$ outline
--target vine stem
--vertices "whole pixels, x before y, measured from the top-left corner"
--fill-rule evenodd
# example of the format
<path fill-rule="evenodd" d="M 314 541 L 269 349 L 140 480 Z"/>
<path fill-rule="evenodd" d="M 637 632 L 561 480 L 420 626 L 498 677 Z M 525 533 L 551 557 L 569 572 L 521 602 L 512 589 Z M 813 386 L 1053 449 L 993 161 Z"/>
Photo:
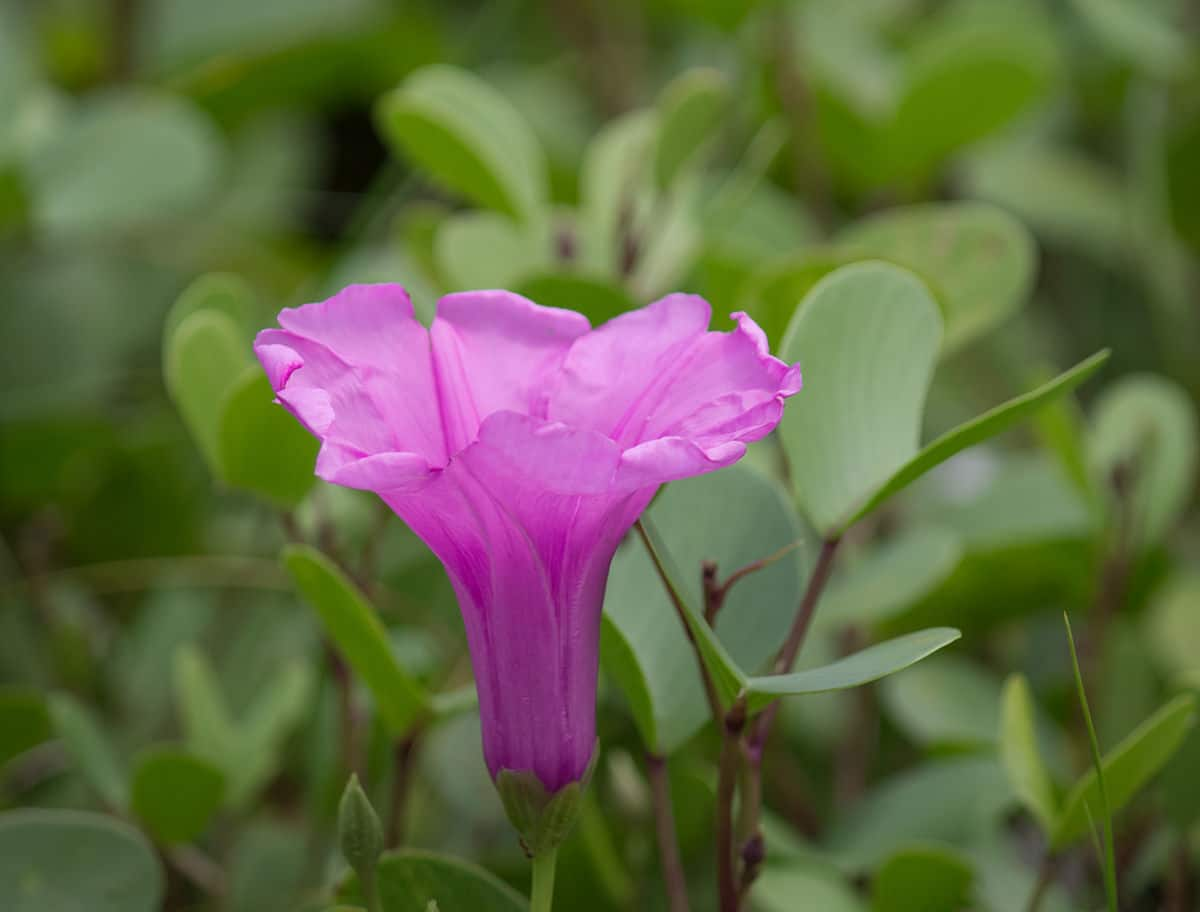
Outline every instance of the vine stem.
<path fill-rule="evenodd" d="M 670 912 L 689 912 L 690 908 L 685 875 L 680 855 L 666 760 L 663 756 L 651 752 L 647 754 L 648 777 L 650 781 L 658 847 L 662 871 Z"/>
<path fill-rule="evenodd" d="M 551 912 L 552 907 L 557 854 L 557 847 L 540 852 L 532 858 L 532 884 L 530 908 L 531 912 Z"/>

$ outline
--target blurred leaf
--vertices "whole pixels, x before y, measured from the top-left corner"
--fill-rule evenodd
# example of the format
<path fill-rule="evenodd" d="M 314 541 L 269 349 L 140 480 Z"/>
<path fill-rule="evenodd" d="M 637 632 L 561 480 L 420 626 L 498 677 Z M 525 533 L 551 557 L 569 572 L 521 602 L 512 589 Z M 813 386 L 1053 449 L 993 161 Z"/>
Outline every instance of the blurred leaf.
<path fill-rule="evenodd" d="M 1099 369 L 1109 357 L 1108 349 L 1093 355 L 1047 383 L 1029 392 L 1013 398 L 940 436 L 931 442 L 881 486 L 845 525 L 849 526 L 919 477 L 956 454 L 999 433 L 1036 411 L 1045 404 L 1075 388 Z"/>
<path fill-rule="evenodd" d="M 445 219 L 436 232 L 434 252 L 439 270 L 450 291 L 511 287 L 529 274 L 547 267 L 550 255 L 550 241 L 537 229 L 521 224 L 502 214 L 483 211 L 458 213 Z"/>
<path fill-rule="evenodd" d="M 51 739 L 54 733 L 45 698 L 41 691 L 33 688 L 6 685 L 0 687 L 0 769 L 9 761 L 41 743 Z"/>
<path fill-rule="evenodd" d="M 636 226 L 637 203 L 645 203 L 652 194 L 643 192 L 658 130 L 658 119 L 652 111 L 634 111 L 606 125 L 589 144 L 582 165 L 580 177 L 580 260 L 584 267 L 600 276 L 621 276 L 625 253 L 620 244 L 620 235 Z"/>
<path fill-rule="evenodd" d="M 1156 544 L 1169 532 L 1190 499 L 1200 452 L 1200 436 L 1194 409 L 1184 390 L 1169 380 L 1155 375 L 1146 374 L 1125 376 L 1104 391 L 1094 408 L 1088 454 L 1100 489 L 1110 488 L 1112 474 L 1120 465 L 1128 473 L 1132 509 L 1131 534 L 1142 547 Z"/>
<path fill-rule="evenodd" d="M 1033 816 L 1045 833 L 1050 834 L 1058 817 L 1058 805 L 1052 781 L 1039 751 L 1036 727 L 1036 711 L 1026 677 L 1014 673 L 1005 681 L 1002 699 L 1002 710 L 999 736 L 1001 759 L 1011 785 L 1018 799 Z"/>
<path fill-rule="evenodd" d="M 433 900 L 444 910 L 460 909 L 481 912 L 526 912 L 528 901 L 483 868 L 458 859 L 418 850 L 402 850 L 385 854 L 378 865 L 377 876 L 383 912 L 427 912 L 427 904 Z M 352 876 L 343 891 L 343 898 L 352 902 L 361 902 L 356 882 Z"/>
<path fill-rule="evenodd" d="M 1200 573 L 1193 570 L 1182 572 L 1171 578 L 1154 594 L 1148 607 L 1146 620 L 1149 645 L 1161 669 L 1168 675 L 1181 676 L 1200 670 L 1200 658 L 1195 645 L 1200 642 Z"/>
<path fill-rule="evenodd" d="M 165 878 L 153 849 L 136 830 L 124 823 L 104 815 L 72 811 L 24 809 L 0 814 L 0 906 L 8 912 L 157 912 L 163 899 Z"/>
<path fill-rule="evenodd" d="M 239 735 L 235 721 L 229 711 L 214 671 L 206 656 L 194 645 L 186 645 L 176 650 L 173 670 L 175 697 L 182 727 L 189 749 L 228 772 L 229 765 L 239 753 Z"/>
<path fill-rule="evenodd" d="M 771 263 L 751 272 L 740 288 L 739 307 L 751 315 L 764 331 L 771 342 L 773 351 L 779 351 L 789 324 L 801 303 L 818 282 L 833 271 L 852 262 L 852 258 L 832 248 L 817 247 Z"/>
<path fill-rule="evenodd" d="M 1003 773 L 995 759 L 981 755 L 929 763 L 886 780 L 876 786 L 846 814 L 835 820 L 828 837 L 828 846 L 838 859 L 854 870 L 873 867 L 892 854 L 916 842 L 937 842 L 952 846 L 966 845 L 974 834 L 990 829 L 1012 802 L 1012 795 Z"/>
<path fill-rule="evenodd" d="M 658 102 L 660 126 L 654 160 L 654 173 L 659 188 L 670 187 L 676 177 L 705 146 L 718 126 L 723 115 L 728 93 L 725 78 L 719 70 L 706 68 L 688 70 L 676 78 L 665 88 Z"/>
<path fill-rule="evenodd" d="M 1119 174 L 1067 150 L 1033 144 L 992 146 L 972 155 L 964 164 L 963 175 L 966 193 L 1005 207 L 1045 238 L 1077 247 L 1103 262 L 1128 260 L 1130 223 L 1124 191 Z"/>
<path fill-rule="evenodd" d="M 301 888 L 311 873 L 304 830 L 297 827 L 260 818 L 247 826 L 239 835 L 233 847 L 229 868 L 229 893 L 227 904 L 228 912 L 298 912 L 297 898 Z"/>
<path fill-rule="evenodd" d="M 708 715 L 693 651 L 641 541 L 629 540 L 617 554 L 606 591 L 602 656 L 607 673 L 617 681 L 632 704 L 647 746 L 658 753 L 669 754 L 696 732 Z M 702 604 L 701 565 L 706 560 L 716 561 L 720 580 L 756 560 L 770 557 L 803 537 L 798 520 L 779 487 L 756 471 L 732 466 L 717 473 L 670 483 L 646 513 L 677 567 L 676 584 L 689 605 Z M 800 550 L 791 550 L 774 563 L 743 578 L 731 588 L 716 623 L 716 637 L 737 667 L 756 669 L 772 655 L 785 635 L 800 594 L 805 561 Z M 737 693 L 739 673 L 731 675 L 729 696 Z M 707 624 L 703 624 L 705 638 L 713 638 Z"/>
<path fill-rule="evenodd" d="M 331 639 L 372 693 L 380 714 L 393 737 L 403 737 L 429 707 L 429 696 L 421 685 L 400 666 L 391 650 L 386 631 L 372 608 L 354 586 L 324 555 L 309 546 L 293 545 L 283 551 L 283 563 L 304 598 L 317 613 Z"/>
<path fill-rule="evenodd" d="M 1168 79 L 1180 77 L 1195 63 L 1196 51 L 1189 44 L 1184 31 L 1162 19 L 1150 5 L 1132 0 L 1071 0 L 1075 11 L 1109 50 L 1128 60 L 1139 68 L 1159 78 Z"/>
<path fill-rule="evenodd" d="M 229 317 L 238 330 L 245 331 L 252 325 L 255 315 L 255 299 L 253 291 L 244 279 L 237 275 L 229 273 L 205 273 L 195 279 L 182 291 L 164 319 L 163 344 L 165 350 L 184 320 L 193 313 L 205 311 L 217 311 Z"/>
<path fill-rule="evenodd" d="M 836 570 L 813 620 L 814 630 L 832 630 L 842 626 L 860 624 L 871 625 L 888 619 L 928 593 L 950 574 L 961 559 L 963 548 L 958 536 L 947 529 L 935 526 L 916 526 L 873 548 L 866 554 Z"/>
<path fill-rule="evenodd" d="M 752 713 L 779 697 L 854 688 L 892 674 L 908 667 L 957 640 L 961 637 L 959 631 L 948 628 L 935 628 L 910 634 L 872 646 L 825 666 L 784 674 L 750 678 L 747 684 L 748 708 Z"/>
<path fill-rule="evenodd" d="M 915 846 L 899 851 L 888 858 L 875 874 L 872 884 L 872 912 L 954 912 L 970 906 L 970 889 L 975 875 L 970 862 L 958 852 L 938 846 Z"/>
<path fill-rule="evenodd" d="M 35 222 L 40 229 L 55 236 L 101 236 L 107 233 L 147 227 L 154 223 L 183 218 L 217 188 L 222 169 L 223 151 L 218 133 L 201 112 L 179 98 L 138 89 L 92 94 L 76 108 L 27 165 L 33 192 Z"/>
<path fill-rule="evenodd" d="M 914 741 L 924 746 L 991 747 L 995 744 L 1000 720 L 1000 684 L 990 672 L 966 659 L 955 656 L 938 656 L 883 681 L 879 693 L 888 717 Z"/>
<path fill-rule="evenodd" d="M 230 485 L 252 491 L 283 507 L 292 507 L 300 502 L 315 483 L 314 467 L 319 443 L 283 407 L 274 402 L 274 392 L 266 375 L 256 363 L 244 369 L 225 394 L 218 425 L 218 450 L 223 477 Z"/>
<path fill-rule="evenodd" d="M 226 768 L 229 785 L 227 792 L 231 804 L 240 805 L 252 798 L 279 770 L 285 741 L 310 709 L 315 675 L 305 660 L 296 659 L 279 668 L 266 684 L 262 686 L 238 725 L 239 747 L 237 757 Z"/>
<path fill-rule="evenodd" d="M 1036 254 L 1032 239 L 1021 224 L 1001 210 L 967 201 L 892 209 L 855 223 L 838 237 L 838 250 L 862 257 L 882 259 L 911 270 L 924 279 L 941 306 L 945 326 L 944 351 L 949 353 L 971 342 L 1012 315 L 1024 304 L 1033 282 Z"/>
<path fill-rule="evenodd" d="M 564 272 L 544 272 L 527 277 L 516 286 L 516 292 L 544 306 L 570 309 L 580 312 L 590 320 L 593 326 L 598 326 L 610 319 L 635 308 L 635 302 L 620 285 L 601 278 L 596 278 Z"/>
<path fill-rule="evenodd" d="M 220 769 L 199 757 L 177 747 L 163 746 L 143 751 L 135 762 L 131 792 L 131 809 L 164 844 L 189 841 L 203 833 L 222 801 L 225 779 Z"/>
<path fill-rule="evenodd" d="M 1137 793 L 1166 763 L 1180 744 L 1194 721 L 1196 697 L 1192 694 L 1182 694 L 1173 699 L 1131 733 L 1103 757 L 1103 769 L 1110 810 L 1114 815 L 1132 799 Z M 1051 837 L 1051 844 L 1056 849 L 1064 848 L 1087 834 L 1088 828 L 1086 807 L 1099 808 L 1097 773 L 1092 769 L 1075 784 L 1065 798 Z"/>
<path fill-rule="evenodd" d="M 993 22 L 981 15 L 976 22 L 964 15 L 961 22 L 939 23 L 926 31 L 908 53 L 905 82 L 890 120 L 877 140 L 881 149 L 876 177 L 879 183 L 924 181 L 944 158 L 1007 124 L 1049 90 L 1053 66 L 1052 47 L 1041 34 L 1035 18 L 1015 9 L 1015 14 Z"/>
<path fill-rule="evenodd" d="M 379 127 L 386 140 L 439 182 L 484 207 L 495 209 L 517 219 L 528 220 L 542 211 L 547 195 L 547 173 L 543 152 L 528 124 L 508 101 L 485 82 L 464 69 L 434 64 L 414 72 L 397 88 L 383 97 L 378 106 Z"/>
<path fill-rule="evenodd" d="M 782 865 L 768 865 L 755 883 L 753 894 L 753 907 L 761 912 L 794 912 L 801 908 L 819 910 L 823 912 L 866 912 L 867 907 L 852 888 L 836 872 L 810 864 L 793 862 Z"/>
<path fill-rule="evenodd" d="M 108 806 L 121 811 L 128 805 L 129 793 L 126 772 L 107 734 L 95 717 L 91 709 L 66 693 L 52 693 L 48 700 L 50 716 L 57 734 L 80 775 Z"/>
<path fill-rule="evenodd" d="M 802 302 L 779 348 L 785 361 L 801 362 L 806 388 L 790 402 L 779 428 L 799 500 L 821 535 L 836 534 L 848 525 L 855 511 L 917 454 L 922 412 L 941 337 L 941 317 L 925 287 L 906 271 L 883 263 L 860 263 L 840 269 L 820 281 Z"/>
<path fill-rule="evenodd" d="M 201 310 L 193 313 L 182 320 L 166 345 L 164 353 L 164 371 L 167 388 L 215 476 L 222 477 L 220 427 L 225 400 L 251 361 L 248 344 L 239 328 L 227 314 L 214 310 Z"/>

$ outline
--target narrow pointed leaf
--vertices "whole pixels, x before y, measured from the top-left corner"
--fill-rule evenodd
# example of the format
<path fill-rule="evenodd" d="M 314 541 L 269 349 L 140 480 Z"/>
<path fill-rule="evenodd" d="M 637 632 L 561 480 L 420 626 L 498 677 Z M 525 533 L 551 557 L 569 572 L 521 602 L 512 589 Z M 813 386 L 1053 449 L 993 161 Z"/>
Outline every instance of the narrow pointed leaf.
<path fill-rule="evenodd" d="M 959 639 L 962 633 L 952 628 L 930 628 L 875 645 L 825 666 L 781 675 L 753 677 L 747 682 L 748 708 L 752 712 L 765 706 L 778 697 L 806 694 L 853 688 L 879 679 L 908 667 Z"/>
<path fill-rule="evenodd" d="M 1000 755 L 1005 771 L 1017 797 L 1047 834 L 1052 830 L 1058 815 L 1058 807 L 1049 773 L 1039 752 L 1037 740 L 1035 709 L 1027 680 L 1021 674 L 1013 674 L 1005 683 L 1002 698 L 1002 711 L 1000 731 Z"/>

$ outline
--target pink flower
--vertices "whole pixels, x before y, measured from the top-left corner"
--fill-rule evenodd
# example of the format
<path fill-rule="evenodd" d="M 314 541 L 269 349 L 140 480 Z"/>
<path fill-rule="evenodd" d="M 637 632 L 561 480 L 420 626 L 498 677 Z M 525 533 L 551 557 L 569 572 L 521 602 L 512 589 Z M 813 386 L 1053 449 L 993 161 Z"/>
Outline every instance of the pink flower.
<path fill-rule="evenodd" d="M 254 347 L 279 399 L 322 443 L 315 472 L 328 482 L 377 492 L 444 563 L 460 603 L 478 688 L 486 762 L 494 778 L 503 770 L 532 773 L 551 794 L 584 776 L 594 749 L 599 622 L 607 574 L 617 545 L 662 483 L 732 464 L 780 421 L 784 399 L 801 389 L 800 373 L 770 355 L 764 333 L 743 313 L 731 333 L 709 332 L 710 307 L 697 296 L 673 295 L 593 329 L 578 312 L 541 307 L 511 292 L 482 290 L 444 297 L 430 331 L 415 320 L 407 293 L 398 285 L 355 285 L 322 302 L 280 312 L 280 327 L 259 333 Z"/>

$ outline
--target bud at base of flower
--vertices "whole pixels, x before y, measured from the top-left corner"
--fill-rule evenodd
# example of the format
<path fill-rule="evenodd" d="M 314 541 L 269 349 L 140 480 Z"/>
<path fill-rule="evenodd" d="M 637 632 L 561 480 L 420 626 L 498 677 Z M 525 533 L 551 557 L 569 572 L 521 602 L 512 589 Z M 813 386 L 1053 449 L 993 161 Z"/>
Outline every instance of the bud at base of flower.
<path fill-rule="evenodd" d="M 578 816 L 584 791 L 591 779 L 599 754 L 597 745 L 583 777 L 551 793 L 532 772 L 501 769 L 496 776 L 494 782 L 508 817 L 520 836 L 522 846 L 529 857 L 533 858 L 556 849 L 568 835 Z"/>

